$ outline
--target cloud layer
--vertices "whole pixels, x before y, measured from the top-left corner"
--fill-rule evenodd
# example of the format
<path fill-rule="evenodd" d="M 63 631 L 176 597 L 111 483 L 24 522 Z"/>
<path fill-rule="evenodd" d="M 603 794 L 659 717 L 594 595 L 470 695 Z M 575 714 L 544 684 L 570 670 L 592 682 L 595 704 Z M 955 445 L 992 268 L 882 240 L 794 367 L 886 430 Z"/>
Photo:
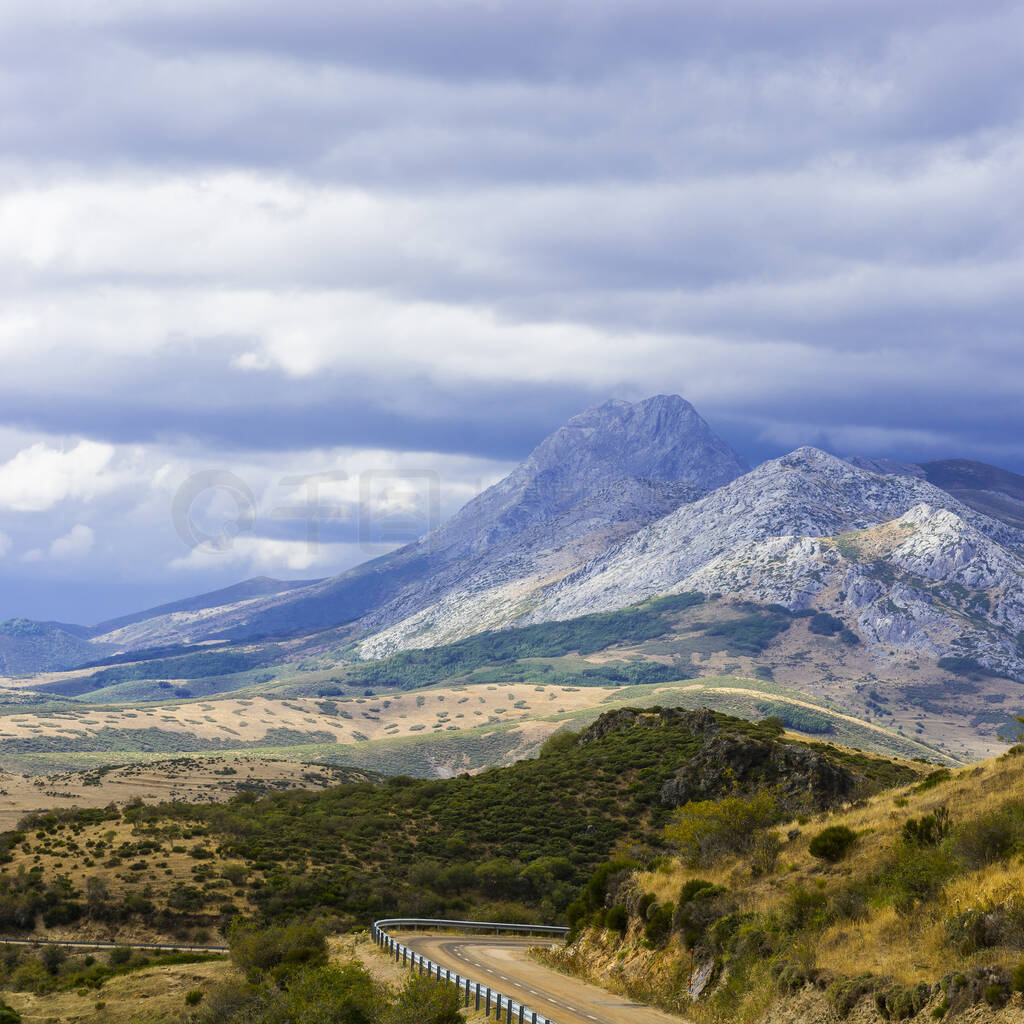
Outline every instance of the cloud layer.
<path fill-rule="evenodd" d="M 494 477 L 577 409 L 606 397 L 682 392 L 752 460 L 802 443 L 902 457 L 970 456 L 1024 470 L 1024 345 L 1020 344 L 1024 265 L 1024 95 L 1017 86 L 1024 13 L 1019 2 L 753 2 L 432 2 L 343 5 L 112 0 L 99 5 L 0 3 L 0 521 L 0 613 L 87 618 L 81 598 L 90 583 L 117 587 L 95 618 L 254 572 L 321 575 L 366 556 L 349 522 L 324 522 L 315 552 L 296 517 L 273 517 L 275 481 L 302 474 L 414 468 L 437 475 L 445 510 Z M 172 519 L 173 491 L 195 471 L 233 472 L 252 490 L 257 511 L 233 543 L 204 553 L 183 543 Z"/>

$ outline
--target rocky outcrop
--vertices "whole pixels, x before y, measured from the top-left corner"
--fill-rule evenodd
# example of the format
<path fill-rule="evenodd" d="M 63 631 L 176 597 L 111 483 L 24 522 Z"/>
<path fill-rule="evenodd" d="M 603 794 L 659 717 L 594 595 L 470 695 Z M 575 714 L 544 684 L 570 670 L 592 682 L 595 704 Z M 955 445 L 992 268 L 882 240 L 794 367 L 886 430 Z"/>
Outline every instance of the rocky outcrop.
<path fill-rule="evenodd" d="M 719 733 L 708 740 L 700 752 L 682 768 L 662 787 L 661 798 L 666 805 L 676 807 L 691 801 L 715 799 L 737 791 L 747 793 L 770 787 L 777 787 L 781 802 L 792 811 L 833 807 L 855 795 L 861 782 L 849 768 L 837 764 L 825 754 L 803 746 L 724 733 Z"/>

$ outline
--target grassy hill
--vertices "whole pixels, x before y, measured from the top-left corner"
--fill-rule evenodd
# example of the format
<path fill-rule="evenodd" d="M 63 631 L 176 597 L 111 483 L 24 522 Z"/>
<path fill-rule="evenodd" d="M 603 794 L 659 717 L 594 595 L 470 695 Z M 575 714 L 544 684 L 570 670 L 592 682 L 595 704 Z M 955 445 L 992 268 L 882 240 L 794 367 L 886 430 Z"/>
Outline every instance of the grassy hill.
<path fill-rule="evenodd" d="M 379 914 L 459 915 L 492 913 L 551 919 L 562 915 L 578 887 L 622 839 L 657 849 L 669 809 L 662 789 L 713 742 L 728 741 L 748 751 L 769 772 L 772 757 L 798 749 L 831 766 L 845 782 L 833 792 L 804 798 L 807 807 L 856 797 L 917 776 L 917 770 L 903 763 L 783 737 L 778 721 L 753 723 L 712 713 L 666 709 L 610 712 L 582 733 L 555 735 L 537 759 L 450 780 L 388 779 L 385 784 L 346 784 L 317 792 L 291 791 L 260 798 L 244 792 L 220 806 L 171 803 L 36 814 L 4 838 L 0 882 L 0 930 L 46 927 L 58 933 L 127 929 L 181 941 L 214 934 L 240 912 L 268 921 L 312 913 L 335 915 L 335 925 L 360 925 Z"/>
<path fill-rule="evenodd" d="M 991 1015 L 1014 1002 L 1018 1009 L 1024 984 L 1024 799 L 1024 747 L 1016 746 L 1005 756 L 959 772 L 937 769 L 921 780 L 839 808 L 786 821 L 765 809 L 757 796 L 686 805 L 672 816 L 663 837 L 674 849 L 675 857 L 600 868 L 572 909 L 576 942 L 553 958 L 563 969 L 609 983 L 619 991 L 704 1022 L 780 1019 L 868 1021 L 953 1018 L 969 1012 L 969 1020 L 1019 1019 Z M 696 1000 L 687 988 L 696 979 Z"/>

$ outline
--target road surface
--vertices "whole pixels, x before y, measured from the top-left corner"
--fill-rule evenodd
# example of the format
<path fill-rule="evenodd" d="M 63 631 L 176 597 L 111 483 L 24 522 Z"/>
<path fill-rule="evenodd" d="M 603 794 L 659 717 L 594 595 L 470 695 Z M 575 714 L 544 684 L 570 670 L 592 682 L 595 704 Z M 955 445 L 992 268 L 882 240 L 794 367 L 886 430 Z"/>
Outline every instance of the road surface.
<path fill-rule="evenodd" d="M 527 951 L 531 946 L 551 945 L 543 939 L 480 935 L 462 936 L 417 932 L 406 932 L 392 936 L 410 948 L 447 968 L 484 984 L 560 1024 L 680 1024 L 681 1019 L 572 977 L 561 974 L 532 960 Z"/>

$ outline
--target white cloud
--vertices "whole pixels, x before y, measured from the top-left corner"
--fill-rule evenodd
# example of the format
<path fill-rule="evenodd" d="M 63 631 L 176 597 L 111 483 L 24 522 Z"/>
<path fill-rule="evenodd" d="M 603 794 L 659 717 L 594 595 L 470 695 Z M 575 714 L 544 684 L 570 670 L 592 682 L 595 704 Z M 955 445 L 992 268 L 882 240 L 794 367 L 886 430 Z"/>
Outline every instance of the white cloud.
<path fill-rule="evenodd" d="M 172 559 L 168 566 L 174 570 L 208 571 L 216 567 L 237 567 L 246 574 L 277 572 L 291 573 L 321 570 L 326 574 L 338 567 L 350 565 L 385 553 L 398 545 L 373 545 L 322 543 L 314 544 L 296 540 L 283 540 L 250 536 L 240 536 L 234 538 L 223 550 L 211 551 L 203 547 L 192 548 L 185 556 Z"/>
<path fill-rule="evenodd" d="M 117 475 L 107 470 L 116 450 L 113 445 L 83 440 L 70 449 L 59 449 L 40 442 L 20 451 L 11 459 L 0 466 L 0 507 L 20 512 L 36 512 L 46 510 L 68 498 L 88 500 L 117 486 L 121 481 Z"/>
<path fill-rule="evenodd" d="M 9 535 L 1 531 L 0 532 L 0 558 L 4 557 L 11 549 L 13 542 Z"/>
<path fill-rule="evenodd" d="M 54 540 L 49 547 L 50 558 L 56 560 L 79 557 L 87 553 L 93 546 L 95 539 L 93 529 L 83 524 L 76 524 L 68 533 Z"/>

